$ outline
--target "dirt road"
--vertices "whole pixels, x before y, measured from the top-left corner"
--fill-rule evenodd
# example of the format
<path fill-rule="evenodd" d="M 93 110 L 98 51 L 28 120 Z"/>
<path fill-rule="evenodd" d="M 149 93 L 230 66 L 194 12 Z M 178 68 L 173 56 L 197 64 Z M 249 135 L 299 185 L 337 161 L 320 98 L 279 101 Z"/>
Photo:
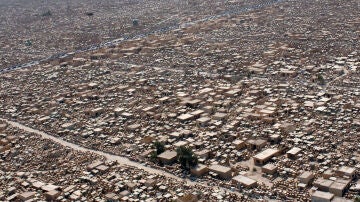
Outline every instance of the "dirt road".
<path fill-rule="evenodd" d="M 186 178 L 181 178 L 174 175 L 165 171 L 149 167 L 137 162 L 131 160 L 125 157 L 119 156 L 96 150 L 86 148 L 81 146 L 64 140 L 41 131 L 31 128 L 20 123 L 0 118 L 0 120 L 6 122 L 12 126 L 28 132 L 40 135 L 43 139 L 48 139 L 63 146 L 68 147 L 75 150 L 85 152 L 91 152 L 102 156 L 111 161 L 117 161 L 121 165 L 125 165 L 132 166 L 145 171 L 153 174 L 157 174 L 163 176 L 180 181 L 182 181 L 187 184 L 192 186 L 197 185 L 210 188 L 216 188 L 225 191 L 234 193 L 240 196 L 241 194 L 237 192 L 233 192 L 229 190 L 222 187 L 214 186 L 210 186 L 204 183 L 196 182 L 190 180 Z"/>

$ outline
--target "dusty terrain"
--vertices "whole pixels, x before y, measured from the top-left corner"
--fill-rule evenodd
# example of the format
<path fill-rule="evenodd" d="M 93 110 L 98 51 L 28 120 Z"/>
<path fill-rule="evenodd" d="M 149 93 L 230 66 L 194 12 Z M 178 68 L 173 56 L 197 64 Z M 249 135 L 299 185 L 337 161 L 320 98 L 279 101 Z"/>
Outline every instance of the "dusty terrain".
<path fill-rule="evenodd" d="M 190 197 L 202 201 L 249 201 L 254 200 L 307 201 L 324 197 L 333 200 L 353 200 L 360 192 L 359 170 L 360 166 L 360 99 L 359 4 L 356 0 L 344 1 L 288 1 L 277 1 L 143 1 L 87 3 L 82 1 L 55 3 L 50 7 L 31 5 L 15 18 L 8 17 L 17 12 L 7 11 L 8 28 L 15 27 L 19 32 L 4 28 L 2 56 L 8 65 L 32 61 L 65 51 L 70 52 L 123 37 L 115 43 L 42 61 L 29 67 L 9 69 L 0 73 L 0 109 L 1 157 L 7 168 L 2 171 L 10 176 L 6 180 L 20 179 L 11 185 L 1 184 L 5 191 L 14 186 L 21 190 L 0 193 L 0 199 L 24 198 L 29 195 L 33 198 L 46 198 L 50 194 L 59 200 L 75 199 L 164 200 L 188 201 Z M 41 180 L 60 187 L 47 188 L 30 186 L 32 177 L 39 169 L 38 162 L 44 161 L 43 167 L 52 159 L 37 149 L 30 152 L 36 156 L 33 162 L 9 158 L 23 152 L 28 155 L 26 147 L 34 147 L 36 141 L 44 141 L 54 146 L 54 153 L 64 148 L 75 156 L 81 153 L 85 156 L 78 171 L 75 165 L 77 158 L 67 166 L 74 170 L 73 181 L 65 183 L 63 179 L 57 181 L 50 177 L 40 176 Z M 181 164 L 179 148 L 190 148 L 197 160 L 197 167 Z M 15 39 L 24 41 L 26 34 L 39 37 L 30 44 L 14 43 Z M 106 190 L 96 186 L 88 195 L 92 183 L 105 178 Z M 57 171 L 62 173 L 67 169 L 49 165 L 49 173 Z M 24 17 L 30 13 L 45 13 L 50 10 L 52 15 Z M 77 190 L 68 194 L 65 190 L 68 185 L 76 185 Z M 26 177 L 13 171 L 17 166 L 26 172 Z M 20 20 L 29 25 L 28 30 L 16 22 Z M 163 144 L 163 150 L 157 154 L 157 143 Z M 13 4 L 4 6 L 17 10 L 21 9 Z M 24 144 L 24 137 L 31 137 L 29 144 Z M 67 161 L 70 159 L 58 157 L 57 161 Z M 5 41 L 10 33 L 14 40 Z M 138 19 L 139 25 L 133 25 L 133 19 Z M 81 180 L 75 180 L 81 171 Z M 149 183 L 153 177 L 157 183 Z M 117 175 L 112 172 L 122 169 Z M 67 11 L 67 3 L 72 5 Z"/>

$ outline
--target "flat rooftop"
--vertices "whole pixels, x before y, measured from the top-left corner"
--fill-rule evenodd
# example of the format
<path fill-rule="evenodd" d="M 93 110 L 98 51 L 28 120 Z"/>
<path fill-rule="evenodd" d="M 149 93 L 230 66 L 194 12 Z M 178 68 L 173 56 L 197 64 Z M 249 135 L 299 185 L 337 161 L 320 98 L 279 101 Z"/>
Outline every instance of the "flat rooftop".
<path fill-rule="evenodd" d="M 270 149 L 267 149 L 259 153 L 253 157 L 253 158 L 261 160 L 265 160 L 272 157 L 278 153 L 279 151 L 278 149 L 274 149 L 268 148 Z"/>

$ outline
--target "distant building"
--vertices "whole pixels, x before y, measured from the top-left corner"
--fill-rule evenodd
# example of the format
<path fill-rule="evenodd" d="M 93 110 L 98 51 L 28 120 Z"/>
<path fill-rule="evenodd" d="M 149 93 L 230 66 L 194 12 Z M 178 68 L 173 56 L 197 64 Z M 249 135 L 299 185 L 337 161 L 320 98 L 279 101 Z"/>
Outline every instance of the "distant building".
<path fill-rule="evenodd" d="M 301 152 L 301 149 L 296 147 L 293 147 L 293 148 L 289 150 L 286 154 L 288 158 L 292 159 L 296 159 L 297 158 L 299 153 Z"/>
<path fill-rule="evenodd" d="M 315 191 L 311 197 L 311 201 L 314 202 L 332 202 L 330 201 L 334 198 L 334 194 L 327 192 L 319 191 Z"/>
<path fill-rule="evenodd" d="M 215 173 L 219 175 L 222 179 L 230 179 L 232 175 L 232 173 L 231 168 L 223 166 L 216 164 L 212 165 L 209 168 L 210 171 Z"/>
<path fill-rule="evenodd" d="M 273 164 L 267 164 L 265 165 L 261 168 L 262 173 L 263 172 L 264 173 L 273 175 L 274 174 L 277 172 L 277 166 L 276 166 Z"/>
<path fill-rule="evenodd" d="M 158 157 L 163 164 L 171 164 L 176 161 L 177 155 L 176 151 L 166 151 L 164 152 L 159 155 L 158 156 Z"/>
<path fill-rule="evenodd" d="M 318 187 L 319 190 L 322 191 L 328 192 L 330 187 L 333 182 L 334 181 L 322 178 L 319 178 L 314 181 L 314 186 Z"/>
<path fill-rule="evenodd" d="M 236 149 L 241 149 L 245 147 L 245 142 L 241 140 L 234 140 L 232 143 L 232 145 L 234 145 Z"/>
<path fill-rule="evenodd" d="M 207 173 L 209 170 L 207 166 L 202 164 L 198 164 L 198 165 L 190 169 L 190 173 L 195 176 L 201 176 Z"/>
<path fill-rule="evenodd" d="M 335 172 L 336 175 L 341 176 L 346 176 L 350 178 L 350 179 L 354 179 L 356 174 L 356 172 L 355 168 L 350 167 L 346 166 L 343 166 L 341 167 L 336 171 Z"/>
<path fill-rule="evenodd" d="M 281 151 L 277 149 L 273 149 L 269 148 L 270 149 L 267 149 L 259 153 L 253 157 L 255 164 L 262 165 L 263 165 L 269 161 L 272 157 L 277 156 L 280 152 Z"/>
<path fill-rule="evenodd" d="M 298 178 L 300 183 L 302 183 L 308 185 L 311 183 L 314 178 L 314 176 L 312 172 L 306 171 L 302 173 Z"/>
<path fill-rule="evenodd" d="M 249 150 L 259 150 L 266 146 L 267 142 L 266 140 L 258 139 L 254 140 L 248 140 L 246 143 Z"/>
<path fill-rule="evenodd" d="M 240 186 L 245 186 L 243 187 L 250 188 L 255 187 L 257 186 L 257 182 L 256 181 L 252 179 L 242 175 L 239 175 L 232 178 L 232 184 L 233 184 L 238 187 L 240 188 Z"/>

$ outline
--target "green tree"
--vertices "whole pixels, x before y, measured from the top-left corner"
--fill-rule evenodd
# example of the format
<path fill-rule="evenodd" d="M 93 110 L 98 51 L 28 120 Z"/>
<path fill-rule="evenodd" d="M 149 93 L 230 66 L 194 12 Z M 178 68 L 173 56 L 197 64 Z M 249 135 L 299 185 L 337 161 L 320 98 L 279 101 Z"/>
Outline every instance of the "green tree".
<path fill-rule="evenodd" d="M 163 142 L 155 141 L 153 144 L 153 146 L 156 150 L 156 154 L 158 155 L 164 152 L 165 150 L 165 144 Z"/>
<path fill-rule="evenodd" d="M 325 81 L 324 77 L 320 74 L 319 75 L 318 73 L 317 78 L 320 83 L 320 85 L 325 85 Z"/>
<path fill-rule="evenodd" d="M 356 202 L 360 202 L 360 195 L 359 195 L 355 197 L 354 201 Z"/>
<path fill-rule="evenodd" d="M 50 10 L 47 11 L 42 14 L 43 18 L 44 17 L 52 16 L 52 14 Z"/>
<path fill-rule="evenodd" d="M 30 40 L 26 40 L 25 42 L 25 46 L 31 46 L 32 45 L 32 41 Z"/>
<path fill-rule="evenodd" d="M 182 168 L 186 170 L 188 170 L 192 167 L 196 166 L 198 162 L 198 158 L 197 157 L 194 153 L 191 148 L 183 146 L 181 146 L 177 148 L 176 153 L 177 151 L 177 156 L 178 160 L 180 163 Z"/>
<path fill-rule="evenodd" d="M 156 151 L 154 151 L 150 153 L 150 161 L 155 162 L 153 163 L 158 163 L 157 157 L 159 156 L 157 155 Z"/>

